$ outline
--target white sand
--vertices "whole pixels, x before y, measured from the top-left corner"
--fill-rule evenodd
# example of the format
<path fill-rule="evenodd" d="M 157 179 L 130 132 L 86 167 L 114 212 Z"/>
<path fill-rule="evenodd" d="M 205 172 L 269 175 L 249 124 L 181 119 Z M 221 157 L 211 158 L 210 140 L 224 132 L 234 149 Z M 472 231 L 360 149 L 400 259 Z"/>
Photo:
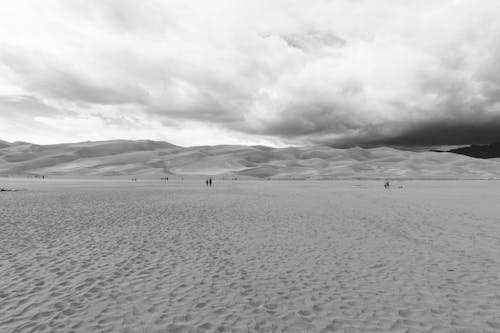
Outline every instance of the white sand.
<path fill-rule="evenodd" d="M 390 190 L 384 190 L 381 182 L 282 182 L 278 181 L 216 182 L 215 188 L 207 189 L 200 181 L 171 182 L 167 184 L 136 182 L 8 181 L 0 179 L 2 187 L 25 188 L 29 191 L 0 193 L 0 332 L 381 332 L 499 332 L 500 326 L 500 181 L 418 181 L 395 184 Z"/>

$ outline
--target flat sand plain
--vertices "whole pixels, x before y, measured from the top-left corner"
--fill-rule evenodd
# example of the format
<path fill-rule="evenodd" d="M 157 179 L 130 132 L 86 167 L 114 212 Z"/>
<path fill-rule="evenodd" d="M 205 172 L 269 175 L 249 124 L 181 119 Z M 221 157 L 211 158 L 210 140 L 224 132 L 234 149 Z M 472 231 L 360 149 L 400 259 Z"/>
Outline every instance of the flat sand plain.
<path fill-rule="evenodd" d="M 202 181 L 172 181 L 166 184 L 155 182 L 44 180 L 33 181 L 0 179 L 2 187 L 27 189 L 25 191 L 0 193 L 0 332 L 500 332 L 500 181 L 417 181 L 395 182 L 390 190 L 385 190 L 381 181 L 216 181 L 214 188 L 206 188 Z"/>

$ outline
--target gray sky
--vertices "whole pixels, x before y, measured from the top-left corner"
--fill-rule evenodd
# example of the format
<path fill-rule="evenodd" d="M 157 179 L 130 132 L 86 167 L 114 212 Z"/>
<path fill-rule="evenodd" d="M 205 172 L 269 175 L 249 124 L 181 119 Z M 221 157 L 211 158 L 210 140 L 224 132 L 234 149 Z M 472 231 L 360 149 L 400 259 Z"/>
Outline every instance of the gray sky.
<path fill-rule="evenodd" d="M 385 145 L 411 146 L 486 143 L 500 139 L 500 3 L 496 0 L 406 0 L 310 0 L 306 1 L 262 0 L 167 0 L 161 1 L 115 0 L 32 0 L 17 0 L 2 4 L 0 12 L 0 139 L 48 143 L 111 139 L 159 139 L 182 145 L 227 144 L 263 144 L 276 146 L 314 144 L 325 144 L 339 147 Z"/>

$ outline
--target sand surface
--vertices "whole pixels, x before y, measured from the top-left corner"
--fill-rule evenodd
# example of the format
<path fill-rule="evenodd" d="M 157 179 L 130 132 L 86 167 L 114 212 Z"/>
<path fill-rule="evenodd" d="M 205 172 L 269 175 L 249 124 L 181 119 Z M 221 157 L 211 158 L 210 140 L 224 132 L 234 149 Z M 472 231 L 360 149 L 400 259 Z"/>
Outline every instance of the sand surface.
<path fill-rule="evenodd" d="M 0 193 L 0 332 L 500 332 L 500 181 L 411 181 L 393 184 L 391 190 L 384 190 L 381 182 L 369 181 L 250 181 L 216 182 L 214 188 L 208 189 L 200 182 L 189 181 L 168 183 L 111 181 L 29 181 L 0 179 L 2 187 L 23 188 L 27 191 Z"/>

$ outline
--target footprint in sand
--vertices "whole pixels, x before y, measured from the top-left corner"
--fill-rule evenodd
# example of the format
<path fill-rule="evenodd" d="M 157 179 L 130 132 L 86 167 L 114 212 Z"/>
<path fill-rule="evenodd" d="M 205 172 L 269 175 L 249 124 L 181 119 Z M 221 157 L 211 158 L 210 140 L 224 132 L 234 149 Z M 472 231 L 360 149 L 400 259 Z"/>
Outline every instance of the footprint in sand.
<path fill-rule="evenodd" d="M 313 315 L 311 314 L 313 313 L 307 310 L 301 310 L 297 312 L 299 313 L 299 315 L 306 317 Z"/>
<path fill-rule="evenodd" d="M 500 322 L 493 322 L 489 321 L 487 322 L 488 326 L 489 326 L 496 329 L 500 329 Z"/>
<path fill-rule="evenodd" d="M 399 316 L 407 318 L 405 317 L 407 317 L 411 316 L 412 312 L 410 311 L 412 310 L 406 309 L 402 310 L 399 310 L 398 312 Z"/>
<path fill-rule="evenodd" d="M 211 323 L 206 323 L 199 325 L 197 328 L 197 332 L 205 332 L 210 330 L 213 326 Z"/>
<path fill-rule="evenodd" d="M 74 314 L 76 312 L 72 309 L 65 309 L 67 310 L 63 310 L 62 313 L 63 314 L 67 316 L 70 316 Z"/>
<path fill-rule="evenodd" d="M 182 333 L 191 332 L 195 329 L 192 326 L 186 325 L 169 324 L 165 329 L 165 332 L 170 333 Z"/>
<path fill-rule="evenodd" d="M 206 303 L 205 302 L 202 302 L 198 303 L 195 307 L 195 308 L 200 309 L 206 306 Z"/>

